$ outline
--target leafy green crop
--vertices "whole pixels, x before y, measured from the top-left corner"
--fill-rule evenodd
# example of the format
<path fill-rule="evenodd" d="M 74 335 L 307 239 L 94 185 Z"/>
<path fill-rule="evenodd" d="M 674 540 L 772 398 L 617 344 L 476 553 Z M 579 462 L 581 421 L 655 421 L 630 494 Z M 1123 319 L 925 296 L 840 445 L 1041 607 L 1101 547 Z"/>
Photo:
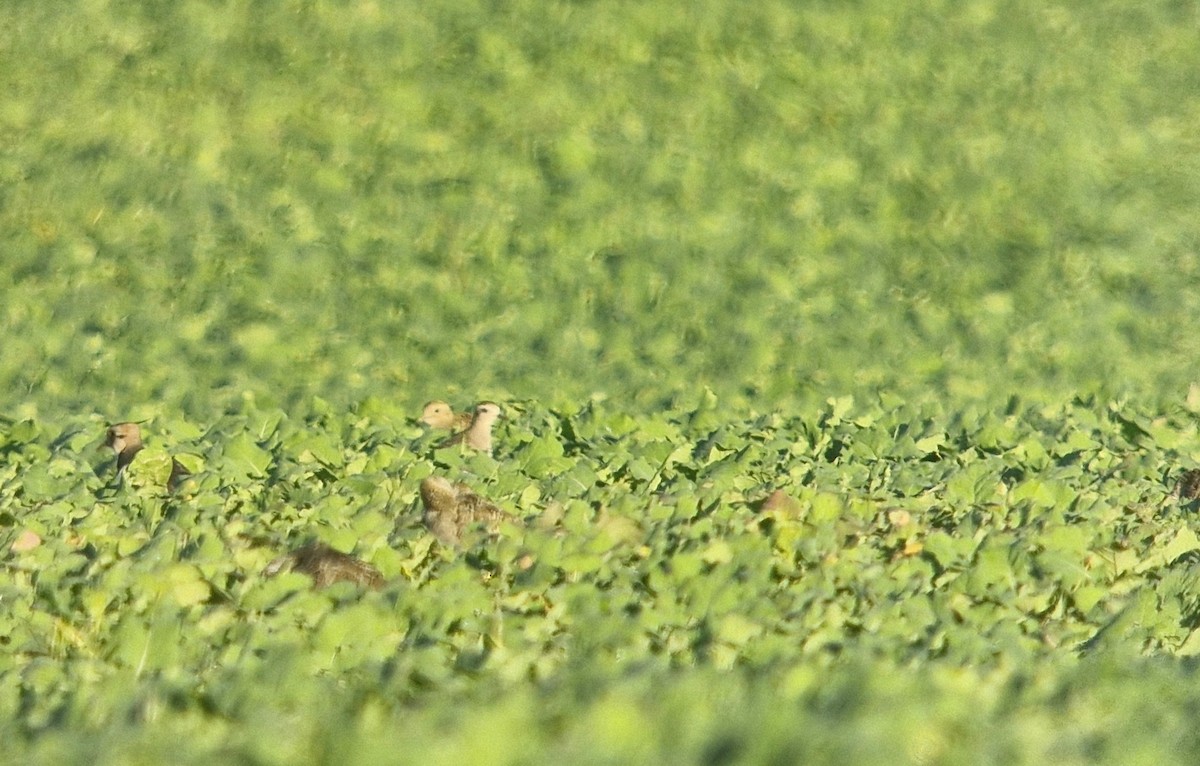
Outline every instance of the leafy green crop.
<path fill-rule="evenodd" d="M 151 421 L 149 454 L 189 449 L 203 466 L 173 495 L 160 482 L 137 483 L 140 454 L 125 488 L 114 489 L 88 462 L 96 441 L 63 437 L 32 421 L 16 424 L 3 434 L 12 466 L 19 473 L 57 465 L 54 489 L 32 498 L 18 480 L 3 487 L 8 539 L 30 529 L 42 545 L 9 555 L 5 710 L 20 739 L 43 743 L 64 732 L 130 727 L 128 751 L 113 743 L 112 757 L 152 757 L 175 735 L 203 732 L 193 757 L 374 760 L 392 725 L 424 731 L 406 755 L 511 761 L 552 755 L 588 758 L 594 746 L 615 760 L 656 760 L 674 749 L 677 740 L 644 728 L 644 716 L 672 732 L 674 716 L 702 716 L 682 728 L 685 761 L 714 749 L 746 762 L 782 757 L 868 760 L 869 744 L 900 736 L 920 749 L 964 759 L 978 747 L 1032 759 L 1060 750 L 1090 758 L 1092 745 L 1023 732 L 1013 715 L 1048 726 L 1065 713 L 1049 702 L 1047 685 L 1057 694 L 1106 694 L 1107 684 L 1134 683 L 1116 669 L 1100 685 L 1082 682 L 1081 661 L 1107 667 L 1105 657 L 1188 657 L 1196 652 L 1197 580 L 1191 564 L 1200 548 L 1190 502 L 1174 497 L 1172 477 L 1186 460 L 1175 447 L 1195 434 L 1198 414 L 1185 409 L 1156 419 L 1117 403 L 1079 401 L 1055 409 L 1014 406 L 1007 415 L 967 411 L 947 420 L 928 408 L 835 400 L 807 418 L 772 415 L 696 428 L 704 409 L 660 413 L 646 428 L 629 428 L 628 415 L 595 400 L 572 413 L 527 402 L 511 405 L 496 459 L 434 449 L 409 418 L 374 401 L 352 412 L 336 431 L 323 402 L 290 416 L 248 405 L 216 422 L 200 438 L 187 422 Z M 460 549 L 440 546 L 419 522 L 418 477 L 441 472 L 468 481 L 527 525 L 472 538 Z M 381 594 L 347 584 L 312 591 L 303 574 L 264 578 L 261 571 L 281 551 L 314 537 L 373 562 L 390 581 Z M 860 743 L 853 729 L 873 720 L 883 700 L 959 694 L 959 707 L 924 704 Z M 751 708 L 726 720 L 694 696 L 696 684 L 712 684 Z M 485 745 L 467 721 L 481 715 L 483 731 L 519 726 L 531 733 L 512 745 Z M 998 720 L 1004 735 L 998 741 L 956 740 L 953 728 Z M 300 724 L 286 743 L 266 734 L 285 720 Z M 833 728 L 810 741 L 821 717 L 840 709 Z M 764 715 L 765 742 L 750 741 L 751 719 Z M 879 672 L 917 686 L 854 678 Z M 90 421 L 68 422 L 63 435 L 83 434 Z M 1071 718 L 1102 737 L 1101 722 Z"/>
<path fill-rule="evenodd" d="M 882 3 L 479 2 L 12 0 L 0 21 L 0 323 L 0 731 L 6 760 L 22 763 L 1192 763 L 1196 752 L 1197 500 L 1174 489 L 1197 462 L 1196 219 L 1197 11 L 1186 3 Z M 447 548 L 424 529 L 417 486 L 433 473 L 463 482 L 521 520 Z M 494 457 L 436 445 L 414 416 L 431 398 L 504 403 Z M 370 562 L 388 581 L 380 592 L 263 571 L 279 555 L 315 541 Z M 147 443 L 118 484 L 104 430 L 121 420 L 140 423 Z"/>

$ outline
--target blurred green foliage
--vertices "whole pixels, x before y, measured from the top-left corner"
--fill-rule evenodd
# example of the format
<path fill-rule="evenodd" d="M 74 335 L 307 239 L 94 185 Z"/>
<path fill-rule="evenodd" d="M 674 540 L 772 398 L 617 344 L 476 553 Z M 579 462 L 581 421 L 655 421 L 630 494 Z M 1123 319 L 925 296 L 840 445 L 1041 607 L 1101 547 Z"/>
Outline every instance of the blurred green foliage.
<path fill-rule="evenodd" d="M 0 18 L 0 454 L 0 731 L 7 761 L 27 763 L 1110 763 L 1195 761 L 1193 657 L 1200 652 L 1195 507 L 1168 494 L 1180 470 L 1196 465 L 1198 258 L 1200 10 L 1188 3 L 881 2 L 513 2 L 12 0 Z M 420 528 L 415 485 L 433 471 L 462 478 L 529 522 L 529 530 L 446 552 Z M 505 402 L 496 458 L 437 453 L 410 418 L 432 397 Z M 379 594 L 342 585 L 312 593 L 304 576 L 259 577 L 272 557 L 312 537 L 372 561 L 391 583 Z M 149 443 L 118 490 L 100 444 L 106 422 L 141 419 Z M 173 496 L 160 488 L 174 455 L 193 472 Z"/>
<path fill-rule="evenodd" d="M 249 391 L 285 404 L 318 392 L 341 407 L 380 391 L 413 405 L 445 391 L 574 401 L 602 391 L 644 408 L 706 383 L 728 404 L 764 409 L 815 405 L 829 395 L 875 389 L 986 399 L 1018 388 L 1060 398 L 1084 389 L 1176 398 L 1193 379 L 1195 281 L 1198 89 L 1193 7 L 1173 2 L 1043 5 L 984 1 L 899 8 L 887 3 L 704 3 L 250 2 L 10 2 L 3 27 L 0 177 L 6 352 L 0 365 L 1 403 L 26 415 L 69 406 L 115 413 L 150 405 L 206 416 Z"/>

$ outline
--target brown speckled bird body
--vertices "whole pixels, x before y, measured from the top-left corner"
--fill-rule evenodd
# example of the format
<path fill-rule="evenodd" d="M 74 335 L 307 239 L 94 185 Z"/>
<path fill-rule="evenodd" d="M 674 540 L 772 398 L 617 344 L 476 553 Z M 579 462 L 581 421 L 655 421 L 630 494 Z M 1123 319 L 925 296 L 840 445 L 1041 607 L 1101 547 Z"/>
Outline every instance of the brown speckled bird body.
<path fill-rule="evenodd" d="M 1183 472 L 1178 482 L 1176 489 L 1176 493 L 1179 498 L 1186 501 L 1200 497 L 1200 469 L 1190 469 Z"/>
<path fill-rule="evenodd" d="M 474 525 L 481 524 L 493 531 L 502 521 L 517 521 L 493 503 L 477 494 L 464 484 L 453 484 L 441 476 L 429 476 L 421 482 L 420 492 L 424 507 L 424 524 L 444 544 L 455 544 L 459 542 L 465 530 Z"/>
<path fill-rule="evenodd" d="M 271 562 L 264 571 L 265 576 L 273 576 L 284 570 L 306 574 L 312 578 L 314 588 L 324 588 L 337 582 L 353 582 L 363 587 L 378 589 L 383 587 L 385 581 L 377 568 L 359 559 L 338 551 L 323 543 L 311 542 Z"/>

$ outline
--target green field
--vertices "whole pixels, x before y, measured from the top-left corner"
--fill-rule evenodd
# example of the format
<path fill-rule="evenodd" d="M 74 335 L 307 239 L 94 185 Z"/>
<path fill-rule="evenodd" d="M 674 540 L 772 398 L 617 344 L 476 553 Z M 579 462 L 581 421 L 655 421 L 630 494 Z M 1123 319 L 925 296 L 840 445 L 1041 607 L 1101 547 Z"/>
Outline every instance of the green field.
<path fill-rule="evenodd" d="M 0 453 L 0 761 L 15 763 L 466 764 L 1164 764 L 1200 759 L 1200 525 L 1196 500 L 1174 494 L 1181 474 L 1200 465 L 1200 213 L 1200 8 L 1189 3 L 881 2 L 511 2 L 13 0 L 0 17 Z M 467 483 L 523 522 L 444 547 L 422 525 L 417 483 L 434 473 Z M 371 561 L 389 581 L 380 592 L 261 573 L 281 553 L 313 538 Z M 415 418 L 429 399 L 503 404 L 494 457 L 441 449 Z M 116 488 L 105 427 L 140 420 L 148 445 Z M 195 472 L 175 494 L 163 488 L 173 455 Z"/>

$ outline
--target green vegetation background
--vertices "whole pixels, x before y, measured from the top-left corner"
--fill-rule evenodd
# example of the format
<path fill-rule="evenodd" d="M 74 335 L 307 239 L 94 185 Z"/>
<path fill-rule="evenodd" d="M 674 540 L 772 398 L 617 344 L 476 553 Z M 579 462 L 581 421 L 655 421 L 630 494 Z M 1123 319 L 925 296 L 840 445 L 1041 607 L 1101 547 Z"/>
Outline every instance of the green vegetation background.
<path fill-rule="evenodd" d="M 1197 316 L 1195 199 L 1199 198 L 1196 9 L 1189 3 L 930 3 L 904 10 L 887 3 L 709 3 L 699 3 L 15 2 L 5 12 L 0 108 L 5 349 L 0 375 L 4 406 L 23 415 L 80 406 L 118 417 L 140 406 L 207 413 L 248 389 L 285 402 L 317 392 L 340 405 L 381 392 L 413 405 L 446 391 L 574 401 L 601 391 L 642 409 L 705 383 L 727 402 L 767 411 L 883 387 L 910 395 L 1005 397 L 1013 391 L 1070 396 L 1085 388 L 1177 398 L 1193 379 Z"/>
<path fill-rule="evenodd" d="M 1189 453 L 1189 393 L 1199 355 L 1200 140 L 1200 9 L 1184 2 L 864 2 L 421 2 L 14 0 L 0 17 L 0 317 L 0 413 L 41 424 L 46 441 L 72 424 L 146 418 L 204 424 L 251 406 L 290 413 L 347 412 L 369 399 L 411 413 L 428 398 L 521 400 L 572 413 L 606 396 L 608 411 L 648 422 L 703 402 L 728 418 L 815 415 L 831 396 L 905 404 L 945 425 L 965 410 L 1046 406 L 1065 440 L 1074 402 L 1133 401 L 1145 418 L 1112 433 L 1151 433 L 1156 415 L 1175 411 L 1173 449 L 1154 470 Z M 858 763 L 903 731 L 937 730 L 909 756 L 999 762 L 1054 749 L 1021 727 L 1024 713 L 1040 732 L 1058 725 L 1054 690 L 1080 685 L 1096 716 L 1067 757 L 1111 756 L 1102 734 L 1125 694 L 1194 682 L 1185 665 L 1070 667 L 997 716 L 997 740 L 971 729 L 972 711 L 927 700 L 963 687 L 968 707 L 992 693 L 954 666 L 918 676 L 877 674 L 870 655 L 840 672 L 797 730 L 834 733 L 806 750 L 786 750 L 791 717 L 776 712 L 770 687 L 703 666 L 659 693 L 645 681 L 581 669 L 550 695 L 567 719 L 534 717 L 524 688 L 482 706 L 489 738 L 537 728 L 526 757 L 549 751 L 623 762 L 660 759 L 670 743 L 623 739 L 641 712 L 661 726 L 735 731 L 767 726 L 760 752 L 724 734 L 677 757 L 765 761 L 781 752 Z M 331 703 L 323 685 L 297 692 L 291 714 L 244 723 L 248 742 L 278 727 L 332 720 L 368 728 L 392 714 Z M 85 725 L 50 718 L 19 732 L 58 737 L 38 757 L 86 752 Z M 435 732 L 450 725 L 433 706 L 406 718 L 419 752 L 439 752 Z M 213 734 L 253 763 L 292 757 Z M 456 752 L 485 762 L 491 740 L 478 733 Z M 1164 743 L 1142 733 L 1136 718 L 1126 733 L 1160 759 Z M 1146 727 L 1169 727 L 1172 711 L 1151 705 Z"/>

